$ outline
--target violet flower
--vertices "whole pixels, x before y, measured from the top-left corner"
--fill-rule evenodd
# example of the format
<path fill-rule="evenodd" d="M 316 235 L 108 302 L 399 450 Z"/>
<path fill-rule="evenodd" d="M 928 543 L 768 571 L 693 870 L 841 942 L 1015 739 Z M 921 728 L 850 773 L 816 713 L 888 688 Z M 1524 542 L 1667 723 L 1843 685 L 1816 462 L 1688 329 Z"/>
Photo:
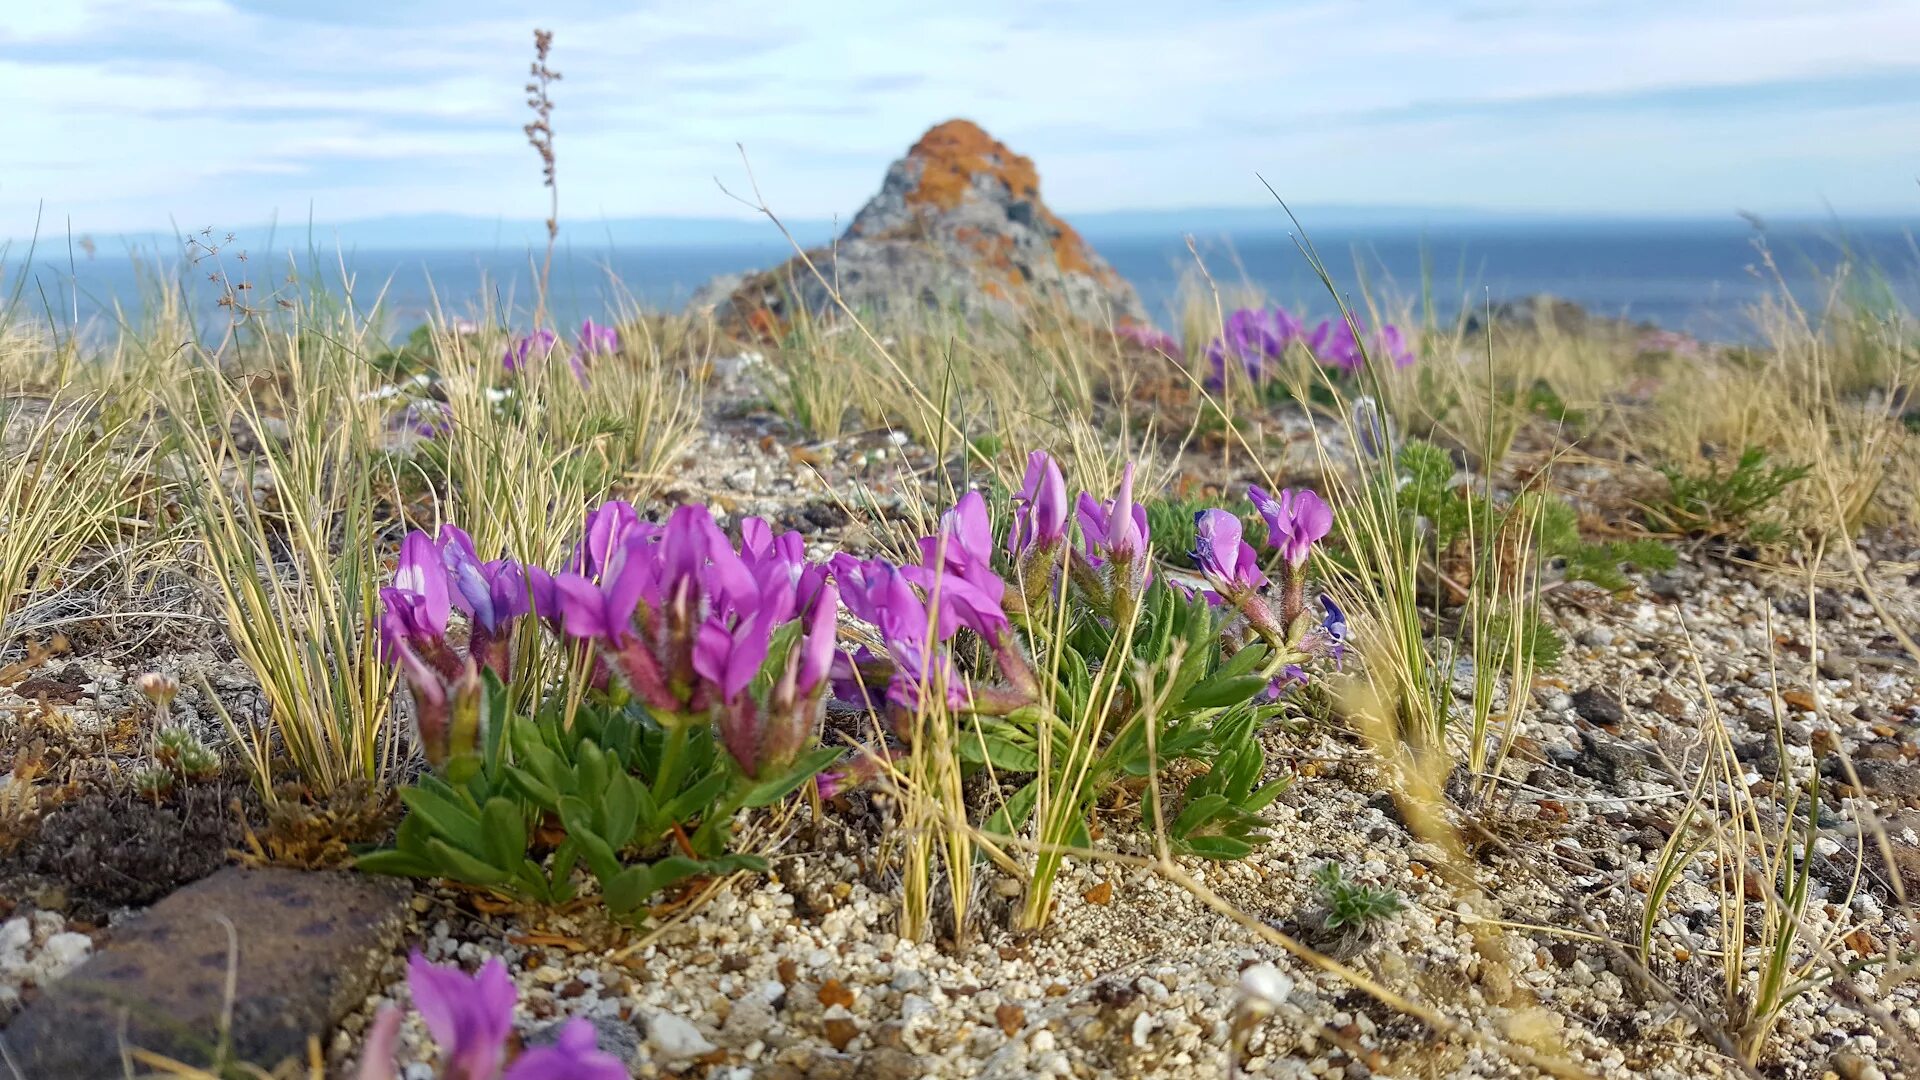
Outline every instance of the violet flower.
<path fill-rule="evenodd" d="M 529 1048 L 521 1053 L 501 1076 L 500 1080 L 627 1080 L 630 1073 L 623 1062 L 598 1048 L 595 1029 L 589 1021 L 575 1016 L 564 1023 L 554 1044 Z"/>
<path fill-rule="evenodd" d="M 1349 638 L 1349 628 L 1344 614 L 1331 597 L 1323 593 L 1319 598 L 1325 613 L 1322 621 L 1321 630 L 1337 669 L 1343 661 Z"/>
<path fill-rule="evenodd" d="M 441 1080 L 495 1080 L 499 1073 L 510 1032 L 517 993 L 511 977 L 499 957 L 490 958 L 476 975 L 469 977 L 456 966 L 432 965 L 417 949 L 410 956 L 408 982 L 415 1006 L 442 1052 Z"/>
<path fill-rule="evenodd" d="M 1304 611 L 1305 565 L 1313 544 L 1330 532 L 1333 518 L 1331 508 L 1310 489 L 1283 489 L 1277 500 L 1259 486 L 1249 486 L 1248 496 L 1268 525 L 1268 545 L 1282 552 L 1281 622 L 1288 635 L 1296 633 L 1295 625 Z"/>
<path fill-rule="evenodd" d="M 1243 308 L 1233 312 L 1225 319 L 1221 334 L 1210 343 L 1206 354 L 1213 371 L 1208 383 L 1216 387 L 1224 385 L 1228 362 L 1237 362 L 1254 382 L 1264 381 L 1270 364 L 1281 359 L 1291 345 L 1302 338 L 1303 327 L 1299 319 L 1280 308 Z"/>
<path fill-rule="evenodd" d="M 437 542 L 444 567 L 454 587 L 451 594 L 452 604 L 470 618 L 470 650 L 477 662 L 505 680 L 511 667 L 508 647 L 513 621 L 530 611 L 531 601 L 525 572 L 518 562 L 503 559 L 481 563 L 469 534 L 454 525 L 443 525 Z"/>
<path fill-rule="evenodd" d="M 1306 345 L 1318 362 L 1351 373 L 1362 367 L 1363 357 L 1352 327 L 1344 316 L 1320 322 L 1308 336 Z"/>
<path fill-rule="evenodd" d="M 1285 666 L 1279 674 L 1272 679 L 1260 695 L 1260 700 L 1269 702 L 1277 700 L 1296 686 L 1305 685 L 1309 678 L 1304 669 L 1298 665 L 1290 664 Z"/>
<path fill-rule="evenodd" d="M 811 739 L 821 715 L 835 655 L 838 591 L 831 582 L 821 588 L 805 621 L 802 636 L 789 648 L 769 688 L 758 698 L 749 689 L 767 656 L 774 609 L 765 607 L 751 619 L 744 633 L 723 643 L 724 632 L 713 633 L 714 623 L 703 627 L 695 662 L 703 677 L 721 681 L 724 696 L 715 709 L 715 724 L 722 743 L 749 778 L 762 779 L 786 769 Z"/>
<path fill-rule="evenodd" d="M 1330 507 L 1311 489 L 1282 489 L 1278 500 L 1258 486 L 1249 486 L 1248 496 L 1268 526 L 1268 545 L 1281 551 L 1287 564 L 1297 568 L 1305 563 L 1314 543 L 1328 534 L 1332 525 L 1333 516 Z"/>
<path fill-rule="evenodd" d="M 949 707 L 958 707 L 966 701 L 965 688 L 938 638 L 938 623 L 901 569 L 882 559 L 861 560 L 842 552 L 831 561 L 834 579 L 838 582 L 843 603 L 851 613 L 878 628 L 892 664 L 886 697 L 890 703 L 911 713 L 920 709 L 923 690 L 943 685 Z"/>
<path fill-rule="evenodd" d="M 1105 567 L 1108 575 L 1101 593 L 1114 618 L 1123 621 L 1143 589 L 1148 578 L 1149 550 L 1149 529 L 1146 509 L 1133 500 L 1135 465 L 1127 462 L 1116 497 L 1105 503 L 1096 502 L 1090 494 L 1082 492 L 1077 505 L 1086 563 L 1095 568 Z"/>
<path fill-rule="evenodd" d="M 379 1010 L 368 1029 L 359 1064 L 355 1073 L 356 1080 L 396 1080 L 395 1059 L 404 1012 L 396 1006 L 386 1005 Z"/>
<path fill-rule="evenodd" d="M 1342 316 L 1322 321 L 1307 337 L 1308 348 L 1319 362 L 1352 373 L 1359 371 L 1370 359 L 1387 359 L 1396 367 L 1403 368 L 1414 362 L 1414 356 L 1403 333 L 1397 326 L 1388 323 L 1366 338 L 1367 346 L 1363 348 L 1360 339 L 1356 338 L 1353 324 Z"/>
<path fill-rule="evenodd" d="M 618 571 L 615 560 L 624 556 L 629 539 L 645 544 L 657 541 L 663 532 L 659 526 L 640 517 L 637 510 L 629 503 L 616 499 L 607 501 L 587 513 L 582 538 L 567 565 L 568 570 L 596 579 L 604 578 L 612 571 Z"/>
<path fill-rule="evenodd" d="M 1002 606 L 1006 583 L 991 569 L 992 547 L 991 524 L 983 497 L 977 492 L 968 492 L 942 518 L 938 535 L 919 539 L 923 565 L 902 568 L 901 573 L 913 584 L 919 586 L 938 609 L 940 639 L 949 638 L 960 626 L 970 629 L 990 642 L 998 642 L 1011 628 Z"/>
<path fill-rule="evenodd" d="M 1018 560 L 1033 553 L 1049 554 L 1066 540 L 1070 507 L 1064 477 L 1057 462 L 1046 451 L 1036 450 L 1030 453 L 1022 487 L 1013 497 L 1014 522 L 1007 539 L 1007 553 Z"/>
<path fill-rule="evenodd" d="M 1215 591 L 1230 601 L 1257 591 L 1266 584 L 1266 579 L 1259 567 L 1257 554 L 1252 546 L 1242 539 L 1243 527 L 1238 517 L 1222 509 L 1207 509 L 1195 514 L 1196 545 L 1192 555 L 1197 566 Z"/>
<path fill-rule="evenodd" d="M 613 327 L 596 324 L 590 317 L 583 321 L 578 334 L 578 349 L 580 354 L 587 356 L 611 355 L 619 351 L 620 341 L 617 330 Z"/>
<path fill-rule="evenodd" d="M 557 335 L 547 328 L 537 328 L 530 333 L 517 337 L 507 347 L 503 360 L 503 366 L 507 372 L 514 373 L 524 369 L 530 362 L 548 357 L 558 343 Z"/>
<path fill-rule="evenodd" d="M 438 548 L 424 532 L 413 530 L 403 541 L 392 585 L 382 589 L 383 611 L 379 624 L 383 654 L 391 661 L 397 658 L 395 650 L 403 643 L 443 643 L 451 611 L 451 603 L 448 579 Z"/>

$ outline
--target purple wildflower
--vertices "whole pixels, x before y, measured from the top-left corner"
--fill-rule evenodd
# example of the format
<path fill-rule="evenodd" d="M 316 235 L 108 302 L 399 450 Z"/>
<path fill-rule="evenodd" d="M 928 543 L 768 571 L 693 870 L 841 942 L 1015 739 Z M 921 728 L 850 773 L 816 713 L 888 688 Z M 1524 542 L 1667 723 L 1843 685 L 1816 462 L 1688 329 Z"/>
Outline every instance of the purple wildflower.
<path fill-rule="evenodd" d="M 432 965 L 416 950 L 410 956 L 408 981 L 416 1009 L 442 1051 L 442 1080 L 495 1080 L 499 1072 L 507 1040 L 511 1034 L 516 988 L 504 964 L 497 957 L 489 959 L 476 976 L 469 977 L 456 966 Z"/>
<path fill-rule="evenodd" d="M 507 348 L 503 360 L 504 369 L 511 373 L 524 369 L 531 362 L 543 359 L 550 355 L 558 343 L 558 336 L 547 328 L 537 328 L 530 333 L 514 339 Z"/>
<path fill-rule="evenodd" d="M 731 648 L 730 656 L 720 656 L 731 647 L 714 644 L 707 653 L 696 652 L 696 663 L 704 677 L 714 678 L 711 668 L 724 660 L 725 695 L 716 709 L 715 722 L 722 742 L 747 776 L 759 779 L 788 767 L 813 735 L 819 720 L 835 656 L 838 591 L 830 581 L 822 586 L 804 623 L 802 636 L 790 647 L 770 687 L 760 699 L 748 691 L 769 650 L 766 642 L 758 638 L 769 625 L 769 609 L 764 609 L 749 622 L 747 649 Z M 743 677 L 735 665 L 751 662 L 754 669 Z M 701 647 L 709 646 L 708 626 L 702 628 Z"/>
<path fill-rule="evenodd" d="M 583 321 L 578 334 L 578 352 L 585 356 L 613 355 L 619 351 L 620 341 L 617 330 L 613 327 L 596 324 L 590 317 Z"/>
<path fill-rule="evenodd" d="M 1281 626 L 1291 634 L 1304 609 L 1305 565 L 1313 544 L 1331 531 L 1332 510 L 1310 489 L 1283 489 L 1277 500 L 1259 486 L 1251 486 L 1247 495 L 1268 525 L 1268 546 L 1282 551 Z"/>
<path fill-rule="evenodd" d="M 1333 518 L 1331 509 L 1311 489 L 1283 489 L 1277 500 L 1259 486 L 1250 486 L 1248 496 L 1268 525 L 1268 545 L 1283 552 L 1284 560 L 1295 569 L 1305 564 L 1313 544 L 1330 532 Z"/>
<path fill-rule="evenodd" d="M 633 506 L 623 500 L 608 500 L 587 513 L 583 539 L 568 568 L 592 578 L 605 577 L 612 559 L 624 553 L 626 539 L 633 537 L 643 541 L 651 540 L 660 534 L 658 526 L 642 520 Z"/>
<path fill-rule="evenodd" d="M 380 590 L 384 605 L 380 623 L 383 653 L 390 661 L 395 659 L 397 647 L 403 643 L 438 643 L 443 641 L 451 611 L 448 578 L 437 547 L 425 533 L 415 529 L 404 539 L 391 587 Z"/>
<path fill-rule="evenodd" d="M 509 1067 L 499 1080 L 627 1080 L 628 1070 L 620 1060 L 598 1048 L 595 1028 L 586 1020 L 575 1016 L 564 1024 L 554 1044 L 526 1049 Z"/>
<path fill-rule="evenodd" d="M 1228 315 L 1223 326 L 1223 332 L 1210 343 L 1206 354 L 1213 371 L 1210 381 L 1215 386 L 1223 385 L 1228 362 L 1237 362 L 1251 379 L 1258 382 L 1266 378 L 1268 365 L 1282 358 L 1290 346 L 1302 337 L 1303 327 L 1299 319 L 1280 308 L 1242 308 Z"/>
<path fill-rule="evenodd" d="M 1044 451 L 1036 450 L 1030 453 L 1022 487 L 1014 496 L 1014 523 L 1007 540 L 1007 554 L 1019 559 L 1031 552 L 1049 553 L 1065 541 L 1070 507 L 1064 477 L 1057 462 Z"/>
<path fill-rule="evenodd" d="M 355 1074 L 356 1080 L 396 1080 L 395 1061 L 400 1031 L 404 1018 L 404 1012 L 396 1006 L 386 1005 L 379 1010 L 368 1030 L 359 1064 Z"/>
<path fill-rule="evenodd" d="M 1196 546 L 1192 554 L 1196 564 L 1216 592 L 1230 600 L 1256 592 L 1267 583 L 1258 565 L 1258 557 L 1253 547 L 1242 539 L 1243 528 L 1239 518 L 1225 510 L 1207 509 L 1195 514 Z"/>
<path fill-rule="evenodd" d="M 1367 345 L 1364 349 L 1355 334 L 1354 325 L 1343 316 L 1326 320 L 1316 326 L 1307 339 L 1309 349 L 1320 363 L 1338 368 L 1349 373 L 1357 372 L 1369 359 L 1387 358 L 1395 367 L 1405 367 L 1414 362 L 1414 356 L 1402 331 L 1389 323 L 1367 337 Z"/>
<path fill-rule="evenodd" d="M 1260 695 L 1261 701 L 1275 701 L 1296 686 L 1305 685 L 1309 677 L 1302 667 L 1291 664 L 1284 667 L 1279 675 L 1272 679 Z"/>
<path fill-rule="evenodd" d="M 1343 661 L 1349 636 L 1348 625 L 1344 614 L 1332 598 L 1323 593 L 1320 598 L 1325 613 L 1321 626 L 1321 631 L 1328 646 L 1329 654 L 1335 662 L 1337 668 Z"/>
<path fill-rule="evenodd" d="M 1149 527 L 1145 508 L 1133 500 L 1135 465 L 1130 461 L 1124 468 L 1121 483 L 1114 499 L 1104 503 L 1097 502 L 1090 494 L 1082 491 L 1077 506 L 1086 563 L 1095 568 L 1107 567 L 1109 578 L 1105 585 L 1106 598 L 1116 619 L 1123 617 L 1144 587 L 1148 577 L 1149 551 Z"/>

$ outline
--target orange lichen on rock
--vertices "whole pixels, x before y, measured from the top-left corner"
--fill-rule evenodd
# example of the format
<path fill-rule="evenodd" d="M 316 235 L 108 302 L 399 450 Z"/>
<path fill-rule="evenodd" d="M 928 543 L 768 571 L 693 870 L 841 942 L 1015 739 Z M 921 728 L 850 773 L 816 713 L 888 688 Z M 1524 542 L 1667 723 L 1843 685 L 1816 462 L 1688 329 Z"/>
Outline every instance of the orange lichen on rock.
<path fill-rule="evenodd" d="M 1109 282 L 1116 277 L 1109 267 L 1096 267 L 1086 256 L 1084 240 L 1040 201 L 1038 173 L 1031 159 L 1012 151 L 971 121 L 956 118 L 932 127 L 909 149 L 908 156 L 922 163 L 918 185 L 908 196 L 908 203 L 950 210 L 958 206 L 979 176 L 988 176 L 1002 185 L 1012 198 L 1034 202 L 1038 216 L 1053 235 L 1052 249 L 1059 266 L 1064 272 L 1088 274 Z"/>
<path fill-rule="evenodd" d="M 999 181 L 1014 198 L 1038 200 L 1038 174 L 1031 160 L 1008 149 L 971 121 L 956 118 L 935 126 L 910 148 L 908 156 L 921 162 L 919 184 L 907 198 L 910 203 L 930 204 L 943 210 L 954 209 L 971 187 L 976 176 L 985 175 Z"/>

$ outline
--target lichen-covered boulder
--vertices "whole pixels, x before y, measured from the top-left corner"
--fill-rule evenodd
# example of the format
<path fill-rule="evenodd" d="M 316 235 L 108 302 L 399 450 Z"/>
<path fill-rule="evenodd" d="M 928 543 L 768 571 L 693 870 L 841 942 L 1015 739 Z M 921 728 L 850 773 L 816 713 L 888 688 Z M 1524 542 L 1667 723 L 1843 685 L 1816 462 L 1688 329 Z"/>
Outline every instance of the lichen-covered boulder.
<path fill-rule="evenodd" d="M 1041 199 L 1038 174 L 1031 160 L 1015 153 L 970 121 L 955 119 L 932 128 L 887 172 L 883 185 L 834 244 L 807 253 L 815 266 L 857 313 L 898 309 L 901 305 L 951 308 L 967 315 L 1013 318 L 1036 312 L 1099 325 L 1145 321 L 1141 304 L 1132 287 Z M 837 310 L 827 287 L 797 258 L 774 269 L 712 282 L 694 300 L 696 306 L 713 308 L 723 325 L 758 332 L 777 331 L 802 310 L 819 316 Z"/>

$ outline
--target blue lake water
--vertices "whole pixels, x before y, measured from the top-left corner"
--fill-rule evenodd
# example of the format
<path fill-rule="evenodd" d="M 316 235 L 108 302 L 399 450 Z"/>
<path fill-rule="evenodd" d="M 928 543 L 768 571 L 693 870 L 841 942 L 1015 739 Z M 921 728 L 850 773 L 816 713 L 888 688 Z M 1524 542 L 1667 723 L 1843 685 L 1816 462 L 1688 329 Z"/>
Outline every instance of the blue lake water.
<path fill-rule="evenodd" d="M 1817 309 L 1837 266 L 1850 263 L 1852 281 L 1872 267 L 1910 309 L 1920 309 L 1920 253 L 1908 228 L 1895 224 L 1774 226 L 1763 233 L 1732 219 L 1725 222 L 1536 223 L 1412 228 L 1331 229 L 1314 232 L 1311 240 L 1342 290 L 1352 295 L 1363 278 L 1378 294 L 1413 302 L 1428 294 L 1442 318 L 1467 305 L 1545 292 L 1593 309 L 1727 341 L 1752 336 L 1752 306 L 1781 289 L 1755 245 L 1762 235 L 1790 289 L 1802 301 Z M 523 321 L 531 306 L 538 254 L 522 249 L 310 252 L 303 247 L 296 255 L 253 252 L 241 263 L 230 248 L 218 260 L 191 265 L 176 251 L 166 252 L 166 278 L 185 291 L 202 317 L 219 320 L 219 287 L 207 278 L 218 269 L 253 286 L 244 294 L 263 307 L 286 279 L 291 259 L 337 289 L 345 267 L 362 308 L 380 296 L 394 333 L 403 333 L 436 308 L 454 317 L 477 313 L 485 300 Z M 790 252 L 776 240 L 761 244 L 691 247 L 562 245 L 552 272 L 553 310 L 566 323 L 630 302 L 652 310 L 680 307 L 700 284 L 717 275 L 769 266 Z M 6 257 L 0 302 L 14 299 L 16 313 L 50 315 L 61 324 L 108 325 L 116 302 L 126 309 L 137 308 L 142 292 L 134 260 L 105 244 L 91 257 L 43 243 L 30 263 L 18 244 Z M 1283 232 L 1198 239 L 1208 270 L 1223 287 L 1248 284 L 1286 305 L 1324 314 L 1333 305 L 1292 237 Z M 1175 307 L 1182 280 L 1193 280 L 1194 261 L 1182 236 L 1092 234 L 1087 238 L 1140 292 L 1153 315 L 1164 322 Z"/>

